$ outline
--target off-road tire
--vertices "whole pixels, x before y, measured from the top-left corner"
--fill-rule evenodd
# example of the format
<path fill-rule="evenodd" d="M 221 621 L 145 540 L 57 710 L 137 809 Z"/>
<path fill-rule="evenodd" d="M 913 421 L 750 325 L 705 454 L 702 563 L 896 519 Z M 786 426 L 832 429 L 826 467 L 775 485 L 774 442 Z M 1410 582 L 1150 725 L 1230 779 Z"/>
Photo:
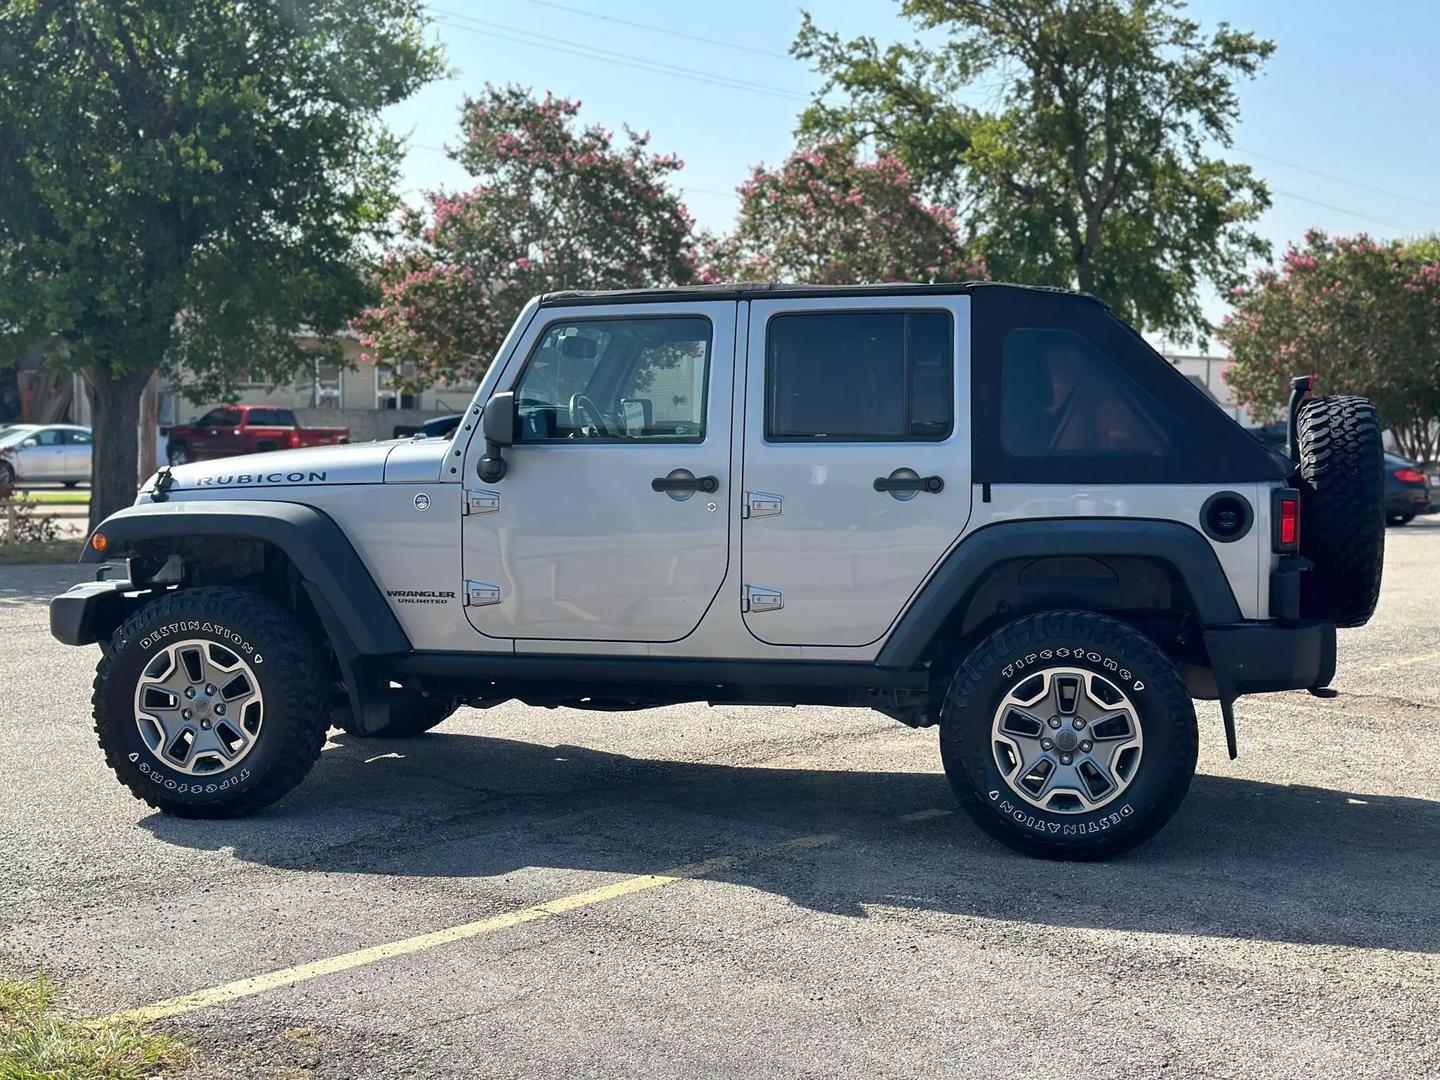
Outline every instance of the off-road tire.
<path fill-rule="evenodd" d="M 336 711 L 335 725 L 354 737 L 391 739 L 410 738 L 418 736 L 437 726 L 455 712 L 460 704 L 459 699 L 440 696 L 426 696 L 410 691 L 393 691 L 389 722 L 378 731 L 368 732 L 361 730 L 347 707 Z"/>
<path fill-rule="evenodd" d="M 1091 860 L 1122 854 L 1149 839 L 1171 818 L 1187 793 L 1197 763 L 1198 735 L 1193 705 L 1174 667 L 1149 638 L 1115 619 L 1085 611 L 1062 610 L 1026 616 L 999 628 L 964 657 L 950 683 L 940 713 L 940 745 L 944 770 L 961 805 L 984 831 L 1021 853 L 1052 859 Z M 1143 753 L 1128 785 L 1115 801 L 1090 812 L 1057 813 L 1032 805 L 1015 794 L 997 766 L 992 748 L 992 721 L 1007 692 L 1049 665 L 1094 671 L 1122 690 L 1134 706 L 1144 737 Z"/>
<path fill-rule="evenodd" d="M 1357 396 L 1323 396 L 1310 399 L 1301 407 L 1297 420 L 1301 486 L 1301 551 L 1315 563 L 1302 580 L 1301 615 L 1307 618 L 1331 619 L 1340 627 L 1364 625 L 1375 610 L 1381 583 L 1386 518 L 1384 504 L 1384 465 L 1381 427 L 1372 403 Z"/>
<path fill-rule="evenodd" d="M 114 632 L 98 665 L 92 698 L 94 729 L 109 766 L 132 793 L 152 807 L 177 816 L 215 818 L 242 816 L 273 803 L 301 782 L 317 760 L 325 741 L 326 655 L 292 613 L 257 592 L 233 587 L 210 587 L 169 592 L 140 608 Z M 198 777 L 175 769 L 149 748 L 136 727 L 134 696 L 142 672 L 160 651 L 180 640 L 216 641 L 248 662 L 264 695 L 264 718 L 253 745 L 242 761 L 224 772 Z"/>

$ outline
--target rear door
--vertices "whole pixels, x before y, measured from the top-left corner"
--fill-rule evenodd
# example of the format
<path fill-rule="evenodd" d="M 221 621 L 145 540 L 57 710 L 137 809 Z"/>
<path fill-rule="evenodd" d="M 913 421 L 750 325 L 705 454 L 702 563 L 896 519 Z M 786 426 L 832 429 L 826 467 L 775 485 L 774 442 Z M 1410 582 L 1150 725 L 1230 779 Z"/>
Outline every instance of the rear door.
<path fill-rule="evenodd" d="M 64 463 L 65 479 L 71 481 L 89 480 L 91 476 L 92 437 L 89 431 L 73 428 L 65 431 L 65 446 Z"/>
<path fill-rule="evenodd" d="M 863 646 L 878 640 L 964 529 L 970 512 L 969 297 L 931 294 L 916 297 L 830 298 L 753 301 L 745 370 L 743 568 L 745 623 L 763 642 L 782 645 Z"/>
<path fill-rule="evenodd" d="M 516 393 L 517 442 L 503 451 L 508 470 L 500 481 L 483 485 L 475 475 L 484 440 L 471 438 L 465 461 L 466 490 L 463 532 L 463 597 L 470 623 L 486 636 L 516 639 L 669 642 L 689 636 L 715 599 L 728 567 L 731 422 L 736 303 L 698 302 L 541 309 L 494 389 Z"/>

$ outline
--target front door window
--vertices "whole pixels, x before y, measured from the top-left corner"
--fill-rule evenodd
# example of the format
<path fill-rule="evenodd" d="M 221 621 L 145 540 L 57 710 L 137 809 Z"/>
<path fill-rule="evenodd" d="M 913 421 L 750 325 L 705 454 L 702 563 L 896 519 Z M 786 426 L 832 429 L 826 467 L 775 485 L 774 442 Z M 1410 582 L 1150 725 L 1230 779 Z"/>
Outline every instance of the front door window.
<path fill-rule="evenodd" d="M 711 339 L 709 320 L 685 316 L 580 320 L 551 324 L 531 354 L 516 388 L 520 422 L 517 441 L 532 443 L 581 440 L 664 442 L 701 441 L 705 435 L 704 412 Z"/>

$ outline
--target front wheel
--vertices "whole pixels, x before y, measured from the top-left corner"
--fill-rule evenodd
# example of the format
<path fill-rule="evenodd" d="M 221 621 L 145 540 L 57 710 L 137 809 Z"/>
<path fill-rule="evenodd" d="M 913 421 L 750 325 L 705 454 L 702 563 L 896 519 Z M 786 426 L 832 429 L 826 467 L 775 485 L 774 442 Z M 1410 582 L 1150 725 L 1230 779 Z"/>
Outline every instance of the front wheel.
<path fill-rule="evenodd" d="M 1054 611 L 1023 617 L 996 630 L 967 656 L 954 675 L 941 710 L 940 739 L 944 769 L 962 806 L 989 834 L 1022 853 L 1057 859 L 1095 859 L 1122 853 L 1147 840 L 1169 820 L 1187 793 L 1197 761 L 1198 735 L 1193 706 L 1172 664 L 1149 639 L 1120 621 L 1084 611 Z"/>
<path fill-rule="evenodd" d="M 188 446 L 182 443 L 172 444 L 167 450 L 167 460 L 169 465 L 174 466 L 180 466 L 189 463 L 191 459 Z"/>
<path fill-rule="evenodd" d="M 317 760 L 325 740 L 324 710 L 328 659 L 292 613 L 258 593 L 230 586 L 173 591 L 141 607 L 113 635 L 98 666 L 92 699 L 96 735 L 110 767 L 136 797 L 165 812 L 188 817 L 232 817 L 272 804 L 301 781 Z"/>

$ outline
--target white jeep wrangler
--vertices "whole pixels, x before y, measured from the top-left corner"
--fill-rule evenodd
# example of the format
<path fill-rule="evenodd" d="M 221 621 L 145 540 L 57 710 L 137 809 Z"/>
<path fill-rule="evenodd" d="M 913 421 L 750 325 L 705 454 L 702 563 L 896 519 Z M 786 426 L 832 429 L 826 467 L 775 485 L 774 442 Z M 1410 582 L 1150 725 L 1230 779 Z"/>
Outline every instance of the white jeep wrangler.
<path fill-rule="evenodd" d="M 913 726 L 939 725 L 942 762 L 961 804 L 997 839 L 1029 854 L 1084 859 L 1124 851 L 1154 834 L 1179 806 L 1196 766 L 1194 697 L 1219 698 L 1234 756 L 1233 700 L 1242 693 L 1327 686 L 1335 666 L 1335 627 L 1363 624 L 1379 592 L 1384 527 L 1380 427 L 1364 399 L 1310 397 L 1301 379 L 1291 402 L 1291 460 L 1264 448 L 1096 299 L 1056 290 L 973 283 L 840 288 L 755 286 L 542 295 L 521 312 L 453 437 L 287 451 L 164 469 L 89 539 L 88 561 L 124 560 L 123 572 L 75 588 L 51 602 L 52 632 L 64 643 L 103 643 L 93 701 L 98 740 L 118 778 L 149 805 L 184 816 L 238 815 L 270 804 L 296 785 L 315 762 L 333 719 L 355 736 L 417 736 L 464 703 L 481 709 L 512 698 L 536 705 L 621 711 L 687 701 L 871 707 Z"/>

